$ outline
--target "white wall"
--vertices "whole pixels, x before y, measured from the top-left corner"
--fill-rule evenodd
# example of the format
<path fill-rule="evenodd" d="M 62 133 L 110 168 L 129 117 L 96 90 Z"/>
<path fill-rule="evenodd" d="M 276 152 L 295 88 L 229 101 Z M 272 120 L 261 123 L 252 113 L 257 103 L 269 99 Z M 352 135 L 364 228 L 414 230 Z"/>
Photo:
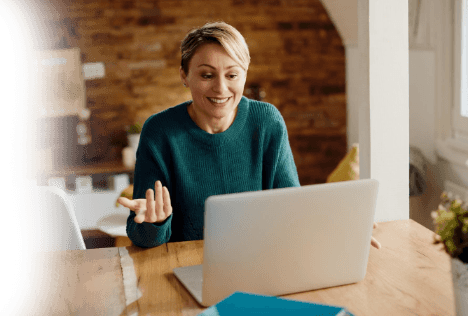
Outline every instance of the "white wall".
<path fill-rule="evenodd" d="M 417 146 L 431 163 L 435 164 L 437 160 L 435 148 L 435 131 L 434 124 L 430 123 L 435 121 L 435 52 L 428 50 L 418 50 L 412 49 L 409 54 L 409 141 L 411 146 Z M 347 131 L 348 147 L 350 148 L 352 144 L 359 142 L 359 119 L 358 115 L 359 109 L 358 97 L 359 87 L 359 56 L 357 47 L 346 47 L 347 102 Z"/>
<path fill-rule="evenodd" d="M 408 91 L 409 87 L 408 64 L 408 5 L 407 0 L 395 0 L 391 2 L 376 0 L 358 0 L 358 27 L 359 73 L 357 80 L 359 84 L 359 151 L 360 177 L 364 179 L 371 178 L 379 181 L 379 193 L 377 199 L 375 221 L 385 221 L 409 218 L 409 145 L 409 126 Z"/>
<path fill-rule="evenodd" d="M 352 145 L 359 142 L 359 67 L 359 51 L 356 45 L 345 46 L 346 62 L 346 87 L 347 109 L 347 137 L 348 151 L 351 149 Z"/>

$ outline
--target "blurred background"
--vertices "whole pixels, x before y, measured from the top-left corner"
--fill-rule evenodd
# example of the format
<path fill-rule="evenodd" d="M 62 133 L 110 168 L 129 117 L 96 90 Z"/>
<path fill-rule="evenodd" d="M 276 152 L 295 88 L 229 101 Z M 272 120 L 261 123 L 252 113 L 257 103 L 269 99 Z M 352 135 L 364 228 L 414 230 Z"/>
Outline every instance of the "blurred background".
<path fill-rule="evenodd" d="M 32 0 L 25 2 L 15 2 L 15 11 L 22 20 L 9 28 L 13 31 L 23 25 L 28 35 L 27 50 L 32 53 L 20 63 L 27 73 L 24 86 L 15 96 L 26 98 L 27 110 L 18 117 L 11 129 L 23 128 L 23 117 L 28 117 L 28 161 L 24 161 L 30 180 L 41 186 L 56 186 L 65 190 L 72 202 L 78 223 L 88 248 L 114 246 L 118 236 L 125 237 L 125 221 L 128 211 L 115 203 L 117 197 L 133 182 L 133 166 L 130 154 L 138 127 L 151 115 L 190 99 L 190 92 L 182 86 L 179 78 L 180 42 L 188 31 L 209 21 L 224 21 L 236 27 L 245 37 L 250 50 L 251 60 L 245 91 L 245 96 L 274 104 L 280 111 L 285 119 L 301 185 L 324 183 L 340 163 L 356 164 L 358 155 L 350 156 L 353 144 L 358 144 L 359 53 L 357 46 L 357 0 L 96 0 Z M 456 89 L 464 82 L 456 76 L 456 69 L 461 68 L 463 23 L 457 24 L 453 17 L 460 1 L 409 0 L 410 92 L 410 218 L 433 230 L 430 214 L 438 206 L 440 193 L 447 188 L 468 198 L 468 128 L 463 127 L 468 115 L 462 115 L 463 103 L 468 97 Z M 359 178 L 355 167 L 344 181 Z M 18 58 L 18 50 L 12 54 Z"/>

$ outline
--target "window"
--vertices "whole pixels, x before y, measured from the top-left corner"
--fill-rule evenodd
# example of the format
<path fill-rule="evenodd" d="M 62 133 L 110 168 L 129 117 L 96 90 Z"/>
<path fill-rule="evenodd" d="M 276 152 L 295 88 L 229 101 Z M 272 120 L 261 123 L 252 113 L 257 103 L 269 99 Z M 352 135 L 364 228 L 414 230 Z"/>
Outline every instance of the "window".
<path fill-rule="evenodd" d="M 437 60 L 436 81 L 436 91 L 437 107 L 436 128 L 437 136 L 436 143 L 437 155 L 454 165 L 468 168 L 468 119 L 466 115 L 468 104 L 468 31 L 468 0 L 455 0 L 451 1 L 434 1 L 437 19 L 434 19 L 436 33 L 435 40 L 435 47 Z"/>
<path fill-rule="evenodd" d="M 457 0 L 454 10 L 455 17 L 454 22 L 454 72 L 454 103 L 452 119 L 453 123 L 453 135 L 455 139 L 468 143 L 468 45 L 468 0 Z"/>

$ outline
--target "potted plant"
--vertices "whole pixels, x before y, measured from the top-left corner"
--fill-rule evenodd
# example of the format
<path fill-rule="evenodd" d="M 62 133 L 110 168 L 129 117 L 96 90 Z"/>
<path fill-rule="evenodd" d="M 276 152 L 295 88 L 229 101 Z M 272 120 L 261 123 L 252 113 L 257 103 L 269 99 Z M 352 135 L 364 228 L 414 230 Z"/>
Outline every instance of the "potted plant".
<path fill-rule="evenodd" d="M 138 145 L 140 137 L 140 135 L 142 127 L 140 123 L 135 123 L 131 125 L 130 126 L 127 130 L 127 134 L 128 142 L 129 146 L 136 152 Z"/>
<path fill-rule="evenodd" d="M 139 143 L 140 135 L 142 128 L 141 124 L 137 122 L 127 127 L 127 136 L 128 146 L 122 149 L 122 159 L 124 166 L 129 168 L 134 167 L 136 160 L 136 153 Z"/>
<path fill-rule="evenodd" d="M 438 210 L 432 212 L 432 216 L 434 220 L 436 234 L 434 238 L 434 244 L 443 244 L 443 248 L 451 257 L 451 266 L 457 316 L 468 316 L 468 204 L 457 197 L 453 197 L 451 193 L 444 192 L 441 196 L 442 202 L 439 206 Z"/>

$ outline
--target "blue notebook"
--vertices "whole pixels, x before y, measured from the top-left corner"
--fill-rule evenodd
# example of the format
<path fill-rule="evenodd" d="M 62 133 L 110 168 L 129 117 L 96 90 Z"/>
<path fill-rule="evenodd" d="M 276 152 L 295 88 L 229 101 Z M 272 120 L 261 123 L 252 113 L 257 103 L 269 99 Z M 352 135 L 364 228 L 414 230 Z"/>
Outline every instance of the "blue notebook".
<path fill-rule="evenodd" d="M 259 315 L 265 315 L 278 316 L 282 315 L 305 316 L 319 315 L 322 316 L 354 316 L 342 307 L 318 304 L 316 303 L 304 302 L 286 299 L 273 296 L 267 296 L 241 292 L 236 292 L 217 304 L 210 307 L 197 316 L 229 316 L 240 315 L 244 316 Z"/>

